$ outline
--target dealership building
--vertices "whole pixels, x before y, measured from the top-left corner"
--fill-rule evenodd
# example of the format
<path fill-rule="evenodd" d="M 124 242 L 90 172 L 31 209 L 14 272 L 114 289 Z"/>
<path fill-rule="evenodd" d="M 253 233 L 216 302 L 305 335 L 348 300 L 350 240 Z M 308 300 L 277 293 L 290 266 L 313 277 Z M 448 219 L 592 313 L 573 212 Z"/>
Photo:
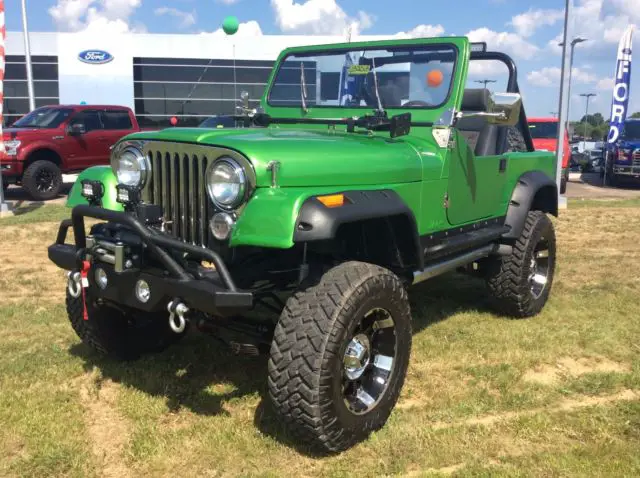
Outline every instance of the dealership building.
<path fill-rule="evenodd" d="M 135 34 L 99 35 L 82 32 L 78 33 L 33 32 L 29 34 L 36 107 L 54 104 L 109 104 L 132 107 L 142 127 L 169 126 L 170 117 L 177 116 L 180 126 L 196 125 L 209 116 L 232 113 L 241 91 L 247 91 L 255 105 L 259 102 L 275 59 L 284 48 L 292 46 L 342 42 L 345 37 L 272 35 L 254 37 L 232 36 L 216 33 L 182 35 L 164 34 Z M 28 91 L 25 63 L 24 39 L 22 32 L 8 32 L 6 42 L 6 59 L 4 91 L 4 110 L 5 124 L 11 123 L 29 111 Z M 381 39 L 385 37 L 363 36 L 357 40 Z"/>

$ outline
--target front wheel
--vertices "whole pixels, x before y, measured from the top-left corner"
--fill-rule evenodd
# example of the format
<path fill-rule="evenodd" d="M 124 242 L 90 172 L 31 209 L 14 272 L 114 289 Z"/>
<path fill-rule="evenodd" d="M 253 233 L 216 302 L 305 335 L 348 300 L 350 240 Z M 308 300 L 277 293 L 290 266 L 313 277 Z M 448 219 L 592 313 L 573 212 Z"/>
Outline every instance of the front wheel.
<path fill-rule="evenodd" d="M 540 211 L 530 211 L 527 216 L 522 233 L 512 246 L 512 251 L 509 255 L 489 259 L 487 271 L 487 283 L 492 300 L 496 308 L 501 312 L 514 317 L 521 318 L 534 316 L 540 312 L 548 300 L 554 276 L 556 259 L 556 240 L 553 224 L 547 215 Z"/>
<path fill-rule="evenodd" d="M 346 262 L 331 269 L 315 284 L 299 291 L 289 299 L 276 327 L 268 365 L 269 395 L 276 411 L 292 435 L 316 449 L 334 452 L 345 450 L 384 425 L 396 403 L 406 375 L 411 348 L 411 317 L 407 294 L 400 279 L 390 271 L 374 265 L 358 262 Z"/>
<path fill-rule="evenodd" d="M 58 196 L 63 184 L 61 171 L 57 165 L 50 161 L 42 160 L 37 160 L 27 167 L 22 178 L 22 186 L 33 200 L 42 201 L 52 199 Z"/>
<path fill-rule="evenodd" d="M 69 319 L 72 327 L 82 342 L 100 353 L 108 355 L 121 360 L 130 360 L 138 358 L 145 353 L 160 352 L 173 343 L 178 341 L 184 334 L 176 334 L 170 329 L 168 321 L 168 313 L 156 314 L 141 312 L 127 312 L 98 302 L 92 299 L 90 291 L 86 291 L 87 307 L 87 315 L 85 319 L 82 294 L 72 294 L 67 290 L 66 306 Z"/>

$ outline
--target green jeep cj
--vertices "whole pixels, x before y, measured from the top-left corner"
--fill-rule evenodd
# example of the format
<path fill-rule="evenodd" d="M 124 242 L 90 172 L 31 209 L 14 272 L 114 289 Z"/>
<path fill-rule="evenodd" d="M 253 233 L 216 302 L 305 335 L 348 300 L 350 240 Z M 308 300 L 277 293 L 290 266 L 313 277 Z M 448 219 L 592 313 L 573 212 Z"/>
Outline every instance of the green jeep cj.
<path fill-rule="evenodd" d="M 342 451 L 384 425 L 400 395 L 409 362 L 412 333 L 407 287 L 452 270 L 466 270 L 486 278 L 488 292 L 499 311 L 514 318 L 537 315 L 549 297 L 556 259 L 555 233 L 549 215 L 558 215 L 554 154 L 534 151 L 521 102 L 514 62 L 507 56 L 460 37 L 324 45 L 286 49 L 279 57 L 259 106 L 251 110 L 246 93 L 234 117 L 240 127 L 218 129 L 174 128 L 125 136 L 113 149 L 111 167 L 91 168 L 83 172 L 70 193 L 71 219 L 62 222 L 56 242 L 48 248 L 51 261 L 69 271 L 67 308 L 72 327 L 88 346 L 123 359 L 162 349 L 182 337 L 189 326 L 216 334 L 236 352 L 246 354 L 268 353 L 268 391 L 275 411 L 295 438 L 321 450 Z M 464 88 L 470 69 L 488 60 L 502 63 L 508 73 L 506 93 Z M 75 244 L 65 244 L 66 232 L 71 226 Z M 92 218 L 90 230 L 85 230 L 85 218 Z"/>

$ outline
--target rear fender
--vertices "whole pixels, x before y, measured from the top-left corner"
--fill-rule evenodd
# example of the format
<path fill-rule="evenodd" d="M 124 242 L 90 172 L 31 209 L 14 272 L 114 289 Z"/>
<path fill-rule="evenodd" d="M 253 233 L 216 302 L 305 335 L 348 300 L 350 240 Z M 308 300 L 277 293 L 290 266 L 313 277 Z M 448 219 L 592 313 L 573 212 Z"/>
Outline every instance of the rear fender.
<path fill-rule="evenodd" d="M 505 225 L 511 227 L 510 231 L 503 236 L 506 239 L 517 239 L 523 230 L 528 212 L 532 210 L 538 210 L 558 217 L 558 194 L 556 182 L 542 171 L 530 171 L 521 175 L 517 182 L 510 201 L 505 222 Z"/>
<path fill-rule="evenodd" d="M 104 193 L 102 200 L 102 207 L 106 209 L 117 211 L 124 211 L 123 204 L 116 202 L 116 190 L 117 180 L 110 166 L 94 166 L 82 171 L 73 185 L 67 199 L 66 206 L 71 208 L 78 205 L 87 204 L 89 203 L 81 194 L 81 182 L 85 179 L 102 182 Z"/>

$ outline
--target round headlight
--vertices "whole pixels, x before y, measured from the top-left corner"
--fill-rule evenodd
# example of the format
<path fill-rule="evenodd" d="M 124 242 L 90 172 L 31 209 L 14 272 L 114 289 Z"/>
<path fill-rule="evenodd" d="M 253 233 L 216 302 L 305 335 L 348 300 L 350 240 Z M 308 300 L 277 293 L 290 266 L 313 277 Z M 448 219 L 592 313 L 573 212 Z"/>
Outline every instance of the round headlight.
<path fill-rule="evenodd" d="M 112 159 L 112 168 L 119 184 L 136 187 L 141 187 L 145 184 L 149 170 L 149 165 L 146 159 L 138 149 L 132 147 L 128 147 Z"/>
<path fill-rule="evenodd" d="M 230 209 L 236 207 L 243 201 L 247 185 L 246 176 L 243 168 L 237 162 L 230 158 L 224 158 L 215 162 L 208 168 L 207 175 L 207 190 L 210 197 L 217 206 L 224 209 Z"/>

